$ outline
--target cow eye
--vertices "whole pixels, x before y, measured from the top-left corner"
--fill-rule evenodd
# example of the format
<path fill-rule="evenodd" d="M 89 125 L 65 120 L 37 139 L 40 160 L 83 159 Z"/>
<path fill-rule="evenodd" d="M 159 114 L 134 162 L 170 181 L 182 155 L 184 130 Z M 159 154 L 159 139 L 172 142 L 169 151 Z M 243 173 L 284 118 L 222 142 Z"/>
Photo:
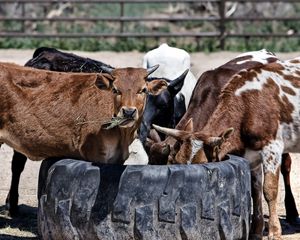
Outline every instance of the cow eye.
<path fill-rule="evenodd" d="M 112 91 L 113 93 L 119 95 L 122 93 L 114 87 L 113 86 Z"/>

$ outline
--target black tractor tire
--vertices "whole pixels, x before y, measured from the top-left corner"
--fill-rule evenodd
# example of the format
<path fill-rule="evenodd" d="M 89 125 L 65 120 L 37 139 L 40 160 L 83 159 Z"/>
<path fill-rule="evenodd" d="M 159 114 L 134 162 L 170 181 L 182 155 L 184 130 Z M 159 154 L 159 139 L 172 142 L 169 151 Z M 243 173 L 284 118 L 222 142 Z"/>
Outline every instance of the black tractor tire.
<path fill-rule="evenodd" d="M 228 159 L 222 162 L 197 165 L 172 165 L 158 166 L 154 165 L 136 166 L 126 166 L 95 164 L 77 160 L 65 159 L 52 164 L 44 160 L 41 167 L 39 182 L 39 191 L 38 228 L 42 239 L 67 240 L 81 239 L 85 240 L 104 239 L 112 240 L 141 239 L 158 240 L 193 239 L 197 240 L 204 239 L 248 239 L 250 227 L 251 199 L 250 168 L 247 160 L 233 155 L 228 155 Z"/>

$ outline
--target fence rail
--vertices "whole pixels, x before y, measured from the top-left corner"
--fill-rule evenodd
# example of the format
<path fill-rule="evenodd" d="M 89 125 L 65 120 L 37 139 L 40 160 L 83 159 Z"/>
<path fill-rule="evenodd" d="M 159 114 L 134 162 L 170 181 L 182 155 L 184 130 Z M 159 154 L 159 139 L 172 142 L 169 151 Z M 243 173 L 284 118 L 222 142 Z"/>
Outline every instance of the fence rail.
<path fill-rule="evenodd" d="M 21 10 L 19 16 L 11 16 L 8 14 L 0 14 L 0 38 L 20 37 L 43 38 L 115 38 L 126 38 L 130 37 L 139 38 L 162 38 L 178 37 L 209 38 L 217 38 L 220 42 L 220 48 L 224 48 L 226 39 L 231 38 L 270 37 L 300 37 L 300 33 L 296 31 L 278 32 L 263 33 L 259 32 L 242 32 L 244 33 L 231 32 L 227 25 L 228 23 L 235 22 L 285 22 L 300 21 L 300 15 L 290 17 L 282 16 L 267 17 L 257 16 L 259 17 L 229 16 L 226 15 L 226 3 L 235 4 L 246 3 L 300 3 L 300 0 L 159 0 L 161 1 L 152 0 L 73 0 L 62 1 L 56 0 L 47 1 L 41 0 L 20 0 L 14 1 L 10 0 L 0 0 L 0 9 L 12 4 L 19 4 Z M 214 16 L 178 16 L 175 14 L 171 14 L 164 16 L 127 16 L 124 12 L 125 6 L 132 4 L 187 4 L 196 3 L 217 4 L 217 14 Z M 44 15 L 30 16 L 26 7 L 29 4 L 40 4 L 44 6 L 54 4 L 73 4 L 77 5 L 94 4 L 111 4 L 118 6 L 119 12 L 118 16 L 87 16 L 83 17 L 63 15 L 59 16 L 54 15 L 49 17 L 45 13 Z M 142 32 L 134 31 L 129 31 L 123 26 L 128 23 L 145 23 L 148 22 L 161 22 L 172 23 L 195 22 L 211 22 L 216 24 L 216 31 L 203 31 L 193 30 L 181 32 L 168 31 L 170 32 L 155 31 L 151 30 Z M 78 22 L 84 22 L 94 24 L 98 22 L 114 23 L 119 23 L 119 29 L 114 32 L 103 32 L 99 31 L 93 32 L 54 32 L 40 31 L 36 30 L 32 31 L 28 31 L 25 27 L 36 23 L 51 24 L 58 23 L 71 24 Z M 18 28 L 10 26 L 17 22 L 21 27 Z"/>

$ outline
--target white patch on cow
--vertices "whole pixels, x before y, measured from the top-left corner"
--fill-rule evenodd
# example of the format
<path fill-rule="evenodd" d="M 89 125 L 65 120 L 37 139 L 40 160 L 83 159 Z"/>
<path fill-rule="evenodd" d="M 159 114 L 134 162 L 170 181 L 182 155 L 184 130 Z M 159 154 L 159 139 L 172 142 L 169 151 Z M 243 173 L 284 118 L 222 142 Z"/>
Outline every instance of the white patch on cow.
<path fill-rule="evenodd" d="M 192 148 L 191 151 L 191 155 L 188 161 L 186 162 L 189 164 L 191 164 L 194 157 L 201 148 L 203 148 L 203 141 L 195 139 L 193 139 L 192 141 L 191 139 L 191 144 Z"/>
<path fill-rule="evenodd" d="M 282 66 L 284 67 L 283 74 L 287 75 L 291 75 L 295 77 L 299 77 L 300 63 L 294 63 L 290 62 L 293 61 L 297 60 L 300 61 L 300 57 L 296 58 L 284 61 L 281 62 Z M 298 70 L 298 72 L 295 71 Z"/>
<path fill-rule="evenodd" d="M 271 57 L 277 57 L 272 53 L 268 52 L 266 49 L 262 49 L 262 50 L 250 52 L 247 52 L 237 56 L 237 58 L 240 57 L 250 56 L 253 57 L 242 61 L 237 62 L 237 64 L 243 64 L 250 61 L 260 62 L 260 63 L 264 64 L 268 63 L 267 59 Z"/>
<path fill-rule="evenodd" d="M 124 164 L 125 165 L 147 165 L 148 163 L 148 156 L 140 140 L 139 139 L 135 139 L 129 146 L 129 156 L 126 160 Z"/>
<path fill-rule="evenodd" d="M 180 76 L 183 72 L 191 67 L 190 60 L 190 55 L 185 50 L 168 46 L 168 44 L 164 43 L 157 48 L 150 51 L 146 53 L 143 59 L 143 68 L 147 68 L 159 64 L 159 68 L 150 75 L 152 77 L 163 77 L 171 80 L 175 79 Z M 180 98 L 181 93 L 185 98 L 185 105 L 187 110 L 193 90 L 197 82 L 197 80 L 190 70 L 185 78 L 184 83 L 182 88 L 176 96 L 176 98 Z"/>
<path fill-rule="evenodd" d="M 235 95 L 238 96 L 242 95 L 241 94 L 241 93 L 246 92 L 252 90 L 262 90 L 263 86 L 267 81 L 267 78 L 263 77 L 259 78 L 249 79 L 249 81 L 246 81 L 244 85 L 240 88 L 235 91 Z M 243 72 L 242 70 L 241 73 Z"/>
<path fill-rule="evenodd" d="M 239 96 L 244 92 L 250 91 L 253 90 L 257 90 L 261 91 L 266 83 L 267 83 L 268 79 L 272 79 L 273 81 L 279 88 L 280 94 L 279 92 L 280 97 L 286 96 L 292 104 L 293 102 L 296 103 L 298 102 L 298 95 L 299 89 L 293 86 L 290 81 L 287 81 L 283 80 L 283 76 L 275 72 L 265 71 L 267 70 L 262 70 L 257 76 L 252 79 L 247 80 L 244 85 L 235 91 L 235 96 Z M 278 61 L 284 68 L 284 69 L 281 74 L 288 75 L 298 77 L 299 77 L 296 73 L 296 71 L 300 71 L 300 63 L 299 66 L 295 65 L 287 65 L 287 62 L 284 62 Z M 284 92 L 282 89 L 283 86 L 292 89 L 295 93 L 296 91 L 296 96 L 290 95 Z M 243 70 L 239 73 L 242 75 L 245 70 Z M 253 70 L 248 70 L 251 71 L 255 71 Z"/>
<path fill-rule="evenodd" d="M 289 76 L 299 77 L 300 63 L 295 62 L 289 62 L 293 60 L 283 61 L 278 60 L 277 63 L 283 65 L 283 70 L 278 70 L 281 72 L 274 72 L 263 70 L 257 76 L 252 79 L 247 79 L 244 85 L 235 91 L 235 95 L 238 96 L 245 92 L 253 90 L 261 91 L 270 78 L 278 87 L 280 100 L 283 100 L 283 96 L 287 98 L 289 102 L 293 107 L 292 118 L 292 122 L 288 123 L 278 122 L 278 126 L 276 138 L 263 148 L 260 152 L 263 162 L 264 172 L 270 172 L 275 173 L 280 165 L 282 152 L 300 152 L 300 89 L 289 81 L 284 79 L 284 75 Z M 289 88 L 296 94 L 290 94 L 282 90 L 285 87 Z M 255 158 L 253 155 L 255 151 L 251 154 L 247 153 L 244 157 L 251 159 Z M 271 95 L 268 97 L 275 97 Z"/>
<path fill-rule="evenodd" d="M 284 145 L 283 141 L 277 140 L 272 140 L 269 144 L 265 146 L 261 152 L 263 164 L 263 167 L 264 173 L 270 172 L 274 174 L 276 174 L 276 172 L 280 166 L 281 162 L 281 157 L 284 149 Z"/>

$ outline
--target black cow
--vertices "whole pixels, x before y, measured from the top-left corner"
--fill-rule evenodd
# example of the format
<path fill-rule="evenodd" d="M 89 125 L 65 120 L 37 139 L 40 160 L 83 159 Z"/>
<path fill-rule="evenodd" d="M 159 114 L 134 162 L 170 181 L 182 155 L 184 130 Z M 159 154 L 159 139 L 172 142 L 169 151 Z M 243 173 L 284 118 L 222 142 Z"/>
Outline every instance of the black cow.
<path fill-rule="evenodd" d="M 26 63 L 25 66 L 54 71 L 67 72 L 84 72 L 88 73 L 97 72 L 103 72 L 102 66 L 110 68 L 114 68 L 113 67 L 102 62 L 87 58 L 81 57 L 71 53 L 61 52 L 54 48 L 45 47 L 41 47 L 36 49 L 33 55 L 33 58 Z"/>
<path fill-rule="evenodd" d="M 144 113 L 143 118 L 139 131 L 139 137 L 143 144 L 145 144 L 148 135 L 149 135 L 151 124 L 155 124 L 159 122 L 165 126 L 175 127 L 177 123 L 181 120 L 176 118 L 178 112 L 184 113 L 185 109 L 184 100 L 182 101 L 183 105 L 181 106 L 179 105 L 175 106 L 176 101 L 174 101 L 177 94 L 181 89 L 184 83 L 184 79 L 188 72 L 187 69 L 183 74 L 174 80 L 170 81 L 168 79 L 164 79 L 169 82 L 167 89 L 163 91 L 158 95 L 147 95 L 147 101 Z M 164 134 L 160 134 L 160 138 L 162 139 L 164 138 Z M 148 80 L 151 81 L 151 79 Z"/>

